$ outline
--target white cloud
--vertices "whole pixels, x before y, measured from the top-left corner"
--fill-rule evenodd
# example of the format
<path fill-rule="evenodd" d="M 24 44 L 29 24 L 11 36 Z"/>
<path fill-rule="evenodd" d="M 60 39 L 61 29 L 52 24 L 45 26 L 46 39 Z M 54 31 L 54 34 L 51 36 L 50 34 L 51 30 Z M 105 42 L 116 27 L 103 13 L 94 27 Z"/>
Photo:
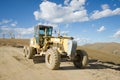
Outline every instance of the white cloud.
<path fill-rule="evenodd" d="M 87 38 L 83 38 L 75 37 L 75 42 L 76 40 L 79 45 L 83 45 L 86 44 L 91 43 L 91 40 Z"/>
<path fill-rule="evenodd" d="M 61 34 L 66 35 L 71 31 L 61 31 Z"/>
<path fill-rule="evenodd" d="M 98 30 L 97 28 L 97 32 L 101 32 L 107 29 L 103 26 L 101 26 Z"/>
<path fill-rule="evenodd" d="M 16 21 L 7 20 L 3 20 L 2 22 L 1 20 L 2 25 L 0 25 L 0 35 L 3 35 L 4 33 L 7 37 L 11 37 L 8 35 L 12 32 L 16 37 L 17 38 L 23 38 L 24 36 L 24 38 L 28 37 L 26 38 L 30 37 L 29 38 L 33 36 L 34 32 L 34 27 L 27 27 L 29 28 L 23 27 L 17 27 L 18 22 Z M 44 25 L 53 26 L 54 29 L 58 28 L 58 24 L 46 23 L 38 23 L 38 25 Z M 0 38 L 1 37 L 3 36 L 0 36 Z M 16 26 L 16 27 L 15 28 L 15 26 Z"/>
<path fill-rule="evenodd" d="M 13 32 L 12 30 L 14 30 L 6 26 L 0 26 L 1 28 L 0 29 L 0 33 L 3 34 L 10 34 L 8 33 L 12 31 Z"/>
<path fill-rule="evenodd" d="M 5 19 L 1 21 L 0 24 L 1 24 L 0 27 L 0 35 L 4 35 L 3 34 L 8 37 L 12 37 L 14 35 L 18 32 L 15 30 L 17 28 L 13 28 L 17 25 L 17 22 L 10 19 Z M 12 35 L 12 36 L 11 36 L 11 35 Z"/>
<path fill-rule="evenodd" d="M 105 4 L 101 5 L 101 6 L 103 10 L 108 9 L 109 9 L 109 5 L 108 4 Z"/>
<path fill-rule="evenodd" d="M 15 27 L 18 23 L 17 22 L 14 22 L 10 24 L 12 25 L 10 26 Z"/>
<path fill-rule="evenodd" d="M 13 20 L 9 19 L 5 19 L 1 21 L 0 24 L 1 25 L 7 24 L 11 22 Z"/>
<path fill-rule="evenodd" d="M 0 33 L 1 35 L 4 34 L 8 36 L 9 38 L 10 36 L 8 35 L 12 32 L 15 36 L 16 34 L 16 36 L 21 35 L 21 37 L 25 36 L 26 35 L 31 35 L 28 37 L 32 37 L 34 33 L 34 27 L 23 28 L 13 27 L 5 26 L 1 26 L 0 29 Z"/>
<path fill-rule="evenodd" d="M 31 27 L 27 28 L 14 28 L 15 31 L 20 34 L 23 35 L 33 34 L 34 32 L 34 27 Z"/>
<path fill-rule="evenodd" d="M 120 38 L 120 30 L 118 30 L 118 31 L 114 33 L 113 37 L 116 38 Z"/>
<path fill-rule="evenodd" d="M 34 28 L 32 27 L 25 28 L 21 28 L 17 27 L 18 22 L 16 21 L 5 19 L 6 20 L 2 20 L 0 23 L 1 23 L 0 28 L 0 35 L 3 35 L 4 34 L 7 38 L 11 37 L 10 34 L 15 35 L 16 38 L 20 38 L 24 37 L 24 38 L 28 37 L 26 38 L 30 37 L 29 38 L 33 36 L 33 34 Z M 1 37 L 3 36 L 0 36 Z M 20 37 L 20 36 L 21 36 L 22 37 Z"/>
<path fill-rule="evenodd" d="M 113 10 L 109 9 L 109 6 L 106 4 L 105 4 L 101 6 L 103 10 L 101 11 L 97 10 L 93 11 L 93 13 L 90 17 L 90 19 L 97 19 L 110 16 L 116 15 L 120 15 L 120 8 L 117 8 Z"/>
<path fill-rule="evenodd" d="M 35 17 L 36 20 L 39 20 L 40 17 L 39 14 L 40 16 L 39 11 L 34 11 L 34 13 L 33 13 Z"/>
<path fill-rule="evenodd" d="M 69 5 L 69 1 L 71 0 L 64 0 L 64 3 L 65 5 Z"/>
<path fill-rule="evenodd" d="M 87 10 L 85 8 L 85 4 L 86 0 L 64 0 L 64 4 L 56 4 L 56 3 L 45 0 L 45 1 L 42 2 L 39 6 L 39 10 L 34 11 L 34 13 L 33 13 L 35 17 L 36 20 L 40 20 L 52 23 L 66 23 L 81 22 L 92 20 L 101 18 L 115 15 L 120 15 L 120 8 L 117 8 L 113 10 L 111 9 L 110 8 L 108 4 L 105 4 L 101 5 L 102 10 L 101 11 L 99 10 L 95 10 L 91 13 L 93 14 L 87 14 Z"/>
<path fill-rule="evenodd" d="M 62 6 L 61 4 L 57 4 L 53 2 L 47 1 L 43 2 L 39 5 L 40 9 L 41 10 L 34 11 L 34 13 L 33 13 L 35 17 L 36 20 L 40 20 L 40 19 L 51 22 L 52 23 L 64 23 L 77 22 L 88 21 L 88 17 L 87 12 L 84 8 L 85 0 L 73 0 L 69 2 L 68 0 L 64 0 L 66 1 L 64 3 L 69 5 L 64 6 L 66 5 Z"/>
<path fill-rule="evenodd" d="M 18 22 L 17 24 L 17 21 L 13 21 L 12 19 L 4 19 L 0 22 L 0 26 L 3 26 L 1 27 L 6 26 L 13 27 L 17 26 Z"/>

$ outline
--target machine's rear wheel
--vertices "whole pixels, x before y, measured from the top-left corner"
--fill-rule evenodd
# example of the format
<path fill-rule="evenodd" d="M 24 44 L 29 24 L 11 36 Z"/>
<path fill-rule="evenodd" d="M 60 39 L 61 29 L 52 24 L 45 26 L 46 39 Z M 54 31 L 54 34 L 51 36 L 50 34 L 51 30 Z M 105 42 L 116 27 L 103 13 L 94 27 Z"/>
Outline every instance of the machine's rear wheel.
<path fill-rule="evenodd" d="M 52 48 L 50 48 L 47 52 L 45 56 L 45 61 L 48 68 L 54 70 L 59 69 L 60 63 L 60 55 L 57 50 L 58 49 Z"/>
<path fill-rule="evenodd" d="M 31 47 L 27 47 L 25 51 L 25 55 L 27 57 L 25 58 L 32 59 L 36 52 L 35 48 Z"/>
<path fill-rule="evenodd" d="M 78 68 L 85 68 L 88 63 L 88 57 L 87 53 L 83 50 L 77 50 L 76 53 L 75 57 L 73 61 L 74 66 Z"/>

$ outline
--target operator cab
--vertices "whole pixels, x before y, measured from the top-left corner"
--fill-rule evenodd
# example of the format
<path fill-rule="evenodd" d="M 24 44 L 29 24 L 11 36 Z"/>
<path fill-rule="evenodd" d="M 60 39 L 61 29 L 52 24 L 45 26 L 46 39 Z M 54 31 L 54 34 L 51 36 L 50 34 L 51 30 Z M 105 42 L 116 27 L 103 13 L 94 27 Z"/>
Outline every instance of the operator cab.
<path fill-rule="evenodd" d="M 52 33 L 53 27 L 51 26 L 37 25 L 39 26 L 34 27 L 34 33 L 35 31 L 34 36 L 36 39 L 37 44 L 41 45 L 39 46 L 42 47 L 43 47 L 44 43 L 44 37 L 47 36 L 52 36 Z"/>
<path fill-rule="evenodd" d="M 46 27 L 39 27 L 39 35 L 46 36 L 52 36 L 52 27 L 48 27 L 44 26 Z"/>

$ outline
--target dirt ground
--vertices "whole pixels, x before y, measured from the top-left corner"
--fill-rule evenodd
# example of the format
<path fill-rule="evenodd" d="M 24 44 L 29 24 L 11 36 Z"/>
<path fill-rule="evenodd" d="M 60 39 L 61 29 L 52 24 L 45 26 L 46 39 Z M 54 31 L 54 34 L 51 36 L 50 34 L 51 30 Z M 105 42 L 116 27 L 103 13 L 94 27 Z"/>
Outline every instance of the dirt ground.
<path fill-rule="evenodd" d="M 89 63 L 86 69 L 77 69 L 73 66 L 72 62 L 61 62 L 60 69 L 58 70 L 49 70 L 46 66 L 43 57 L 36 56 L 33 60 L 27 60 L 23 55 L 23 53 L 22 48 L 11 47 L 3 46 L 1 47 L 0 48 L 0 80 L 120 80 L 120 65 L 110 64 L 112 63 L 106 63 L 96 60 L 90 59 Z"/>

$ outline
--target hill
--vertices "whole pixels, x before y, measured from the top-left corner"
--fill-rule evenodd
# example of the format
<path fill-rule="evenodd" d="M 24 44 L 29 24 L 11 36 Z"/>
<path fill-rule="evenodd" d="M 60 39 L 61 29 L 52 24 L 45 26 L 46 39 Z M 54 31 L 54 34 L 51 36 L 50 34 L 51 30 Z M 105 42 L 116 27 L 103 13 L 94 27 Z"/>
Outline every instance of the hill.
<path fill-rule="evenodd" d="M 115 54 L 119 56 L 120 56 L 120 43 L 117 43 L 114 42 L 110 43 L 98 43 L 85 45 L 82 47 L 90 48 L 88 49 L 93 49 L 99 51 L 107 53 Z"/>
<path fill-rule="evenodd" d="M 90 44 L 82 46 L 79 46 L 78 49 L 82 49 L 86 51 L 88 54 L 90 58 L 102 61 L 107 62 L 111 62 L 116 64 L 120 64 L 120 43 L 96 43 L 94 44 Z"/>

